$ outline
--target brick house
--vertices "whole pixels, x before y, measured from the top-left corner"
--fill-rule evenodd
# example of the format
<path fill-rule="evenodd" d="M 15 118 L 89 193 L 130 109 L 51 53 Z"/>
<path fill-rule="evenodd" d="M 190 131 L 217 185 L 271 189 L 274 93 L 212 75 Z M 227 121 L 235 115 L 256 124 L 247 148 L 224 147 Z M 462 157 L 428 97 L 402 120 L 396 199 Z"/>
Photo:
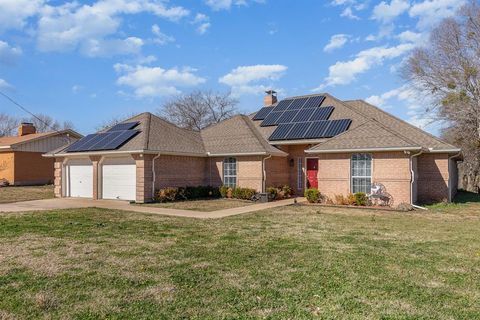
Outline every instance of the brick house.
<path fill-rule="evenodd" d="M 168 187 L 202 185 L 251 187 L 262 193 L 269 186 L 290 185 L 300 196 L 307 187 L 318 188 L 327 198 L 358 192 L 370 193 L 372 183 L 383 185 L 393 199 L 393 206 L 402 203 L 420 203 L 453 199 L 457 188 L 457 163 L 461 158 L 459 149 L 361 100 L 341 101 L 328 94 L 323 94 L 289 98 L 278 102 L 274 92 L 269 92 L 264 101 L 264 107 L 252 115 L 239 115 L 211 126 L 199 132 L 182 129 L 149 113 L 140 114 L 106 131 L 86 137 L 75 144 L 46 156 L 55 157 L 55 191 L 57 197 L 84 197 L 96 199 L 121 199 L 142 202 L 150 201 L 158 188 Z"/>
<path fill-rule="evenodd" d="M 54 159 L 42 157 L 42 154 L 52 151 L 76 141 L 83 136 L 71 130 L 65 130 L 57 132 L 36 133 L 36 128 L 30 123 L 22 123 L 19 127 L 17 136 L 12 136 L 0 137 L 0 179 L 4 179 L 11 185 L 35 185 L 53 183 L 54 177 Z"/>

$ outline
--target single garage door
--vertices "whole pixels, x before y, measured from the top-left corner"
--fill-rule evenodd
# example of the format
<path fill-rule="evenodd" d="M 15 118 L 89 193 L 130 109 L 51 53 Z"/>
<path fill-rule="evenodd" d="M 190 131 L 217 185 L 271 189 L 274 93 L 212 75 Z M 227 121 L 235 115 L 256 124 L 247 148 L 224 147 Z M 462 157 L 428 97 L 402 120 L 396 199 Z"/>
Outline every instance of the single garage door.
<path fill-rule="evenodd" d="M 131 158 L 113 158 L 104 160 L 102 167 L 102 199 L 135 200 L 136 198 L 136 166 L 135 161 Z"/>
<path fill-rule="evenodd" d="M 73 160 L 67 165 L 68 171 L 68 188 L 67 193 L 69 197 L 93 198 L 93 169 L 90 160 Z"/>

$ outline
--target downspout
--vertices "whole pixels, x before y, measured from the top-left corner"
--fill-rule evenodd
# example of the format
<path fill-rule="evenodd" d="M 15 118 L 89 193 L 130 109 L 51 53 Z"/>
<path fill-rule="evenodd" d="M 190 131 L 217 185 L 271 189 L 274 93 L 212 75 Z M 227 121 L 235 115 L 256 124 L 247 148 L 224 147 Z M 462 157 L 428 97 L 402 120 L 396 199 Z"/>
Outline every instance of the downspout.
<path fill-rule="evenodd" d="M 159 158 L 161 156 L 160 152 L 158 155 L 153 158 L 152 163 L 152 172 L 153 176 L 152 187 L 152 200 L 156 199 L 155 198 L 155 187 L 156 177 L 155 164 L 155 160 Z"/>
<path fill-rule="evenodd" d="M 428 209 L 414 204 L 413 201 L 413 187 L 415 180 L 415 173 L 413 169 L 413 158 L 420 156 L 423 152 L 424 151 L 420 151 L 419 153 L 411 155 L 410 160 L 411 181 L 410 190 L 410 201 L 411 206 L 415 208 L 424 210 L 428 210 Z"/>
<path fill-rule="evenodd" d="M 266 168 L 265 170 L 266 165 L 265 161 L 273 157 L 272 156 L 271 154 L 267 157 L 262 159 L 262 193 L 266 192 Z"/>
<path fill-rule="evenodd" d="M 455 158 L 459 157 L 461 154 L 461 152 L 458 153 L 448 158 L 449 177 L 449 202 L 452 202 L 453 200 L 451 186 L 450 168 L 450 161 L 454 159 Z M 458 166 L 457 168 L 457 174 L 458 172 Z M 457 175 L 457 181 L 458 179 L 458 173 Z M 457 167 L 457 164 L 456 165 Z M 457 182 L 458 184 L 458 181 Z"/>

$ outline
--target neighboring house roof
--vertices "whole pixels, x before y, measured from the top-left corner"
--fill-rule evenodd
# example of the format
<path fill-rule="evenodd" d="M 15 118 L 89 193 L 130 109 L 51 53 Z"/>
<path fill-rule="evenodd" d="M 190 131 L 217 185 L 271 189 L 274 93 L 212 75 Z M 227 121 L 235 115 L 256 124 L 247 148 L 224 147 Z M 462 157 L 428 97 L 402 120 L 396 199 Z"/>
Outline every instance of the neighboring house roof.
<path fill-rule="evenodd" d="M 68 134 L 75 138 L 81 138 L 82 135 L 72 130 L 68 129 L 67 130 L 57 131 L 52 132 L 40 133 L 30 134 L 22 136 L 12 136 L 0 137 L 0 148 L 4 149 L 7 148 L 12 148 L 21 144 L 28 143 L 42 139 L 48 138 L 53 136 L 60 135 Z"/>
<path fill-rule="evenodd" d="M 275 155 L 286 156 L 287 154 L 269 144 L 255 126 L 248 116 L 242 115 L 238 115 L 209 127 L 201 131 L 201 135 L 206 149 L 209 155 L 246 154 L 271 154 Z"/>

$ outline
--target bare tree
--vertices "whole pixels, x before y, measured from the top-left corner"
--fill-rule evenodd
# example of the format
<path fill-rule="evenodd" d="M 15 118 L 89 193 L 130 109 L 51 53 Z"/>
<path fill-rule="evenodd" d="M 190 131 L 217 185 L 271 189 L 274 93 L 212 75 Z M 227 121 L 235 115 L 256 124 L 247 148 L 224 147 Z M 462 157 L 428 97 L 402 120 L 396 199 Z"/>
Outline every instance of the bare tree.
<path fill-rule="evenodd" d="M 157 113 L 171 122 L 181 127 L 197 131 L 205 128 L 212 124 L 216 123 L 229 118 L 238 113 L 237 107 L 238 101 L 232 97 L 230 93 L 223 94 L 219 93 L 196 91 L 189 94 L 177 96 L 172 100 L 166 103 Z"/>
<path fill-rule="evenodd" d="M 43 114 L 37 114 L 28 118 L 25 118 L 21 121 L 33 123 L 36 128 L 36 131 L 39 133 L 69 129 L 73 129 L 73 123 L 69 121 L 65 121 L 61 123 L 50 116 Z"/>
<path fill-rule="evenodd" d="M 475 0 L 471 0 L 468 4 L 461 8 L 455 18 L 445 18 L 431 33 L 428 46 L 416 49 L 405 65 L 402 71 L 402 77 L 407 80 L 418 89 L 432 98 L 433 104 L 427 107 L 425 111 L 439 120 L 446 121 L 449 126 L 443 133 L 444 138 L 462 148 L 464 155 L 464 161 L 460 168 L 461 172 L 460 186 L 470 191 L 478 192 L 480 187 L 480 8 Z"/>
<path fill-rule="evenodd" d="M 9 115 L 5 113 L 0 113 L 0 137 L 3 136 L 9 136 L 13 135 L 15 131 L 18 124 L 18 120 L 16 118 Z"/>

